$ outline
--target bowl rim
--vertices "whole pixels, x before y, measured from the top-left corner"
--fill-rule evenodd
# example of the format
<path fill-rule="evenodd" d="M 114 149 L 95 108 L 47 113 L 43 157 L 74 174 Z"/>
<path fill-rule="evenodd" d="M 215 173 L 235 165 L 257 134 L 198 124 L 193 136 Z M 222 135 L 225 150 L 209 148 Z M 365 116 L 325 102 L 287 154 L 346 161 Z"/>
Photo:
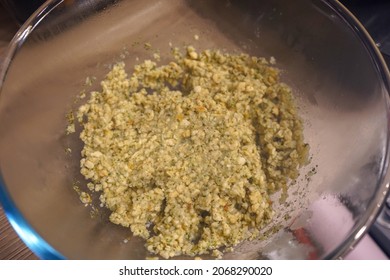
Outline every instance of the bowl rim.
<path fill-rule="evenodd" d="M 8 191 L 0 169 L 0 203 L 3 207 L 5 215 L 13 228 L 21 239 L 33 253 L 41 259 L 53 260 L 58 259 L 66 259 L 62 254 L 53 247 L 29 224 L 15 204 Z M 0 98 L 3 84 L 9 68 L 14 57 L 23 44 L 31 33 L 48 14 L 58 6 L 61 5 L 64 0 L 48 0 L 29 17 L 26 21 L 19 29 L 9 44 L 0 69 Z"/>
<path fill-rule="evenodd" d="M 342 242 L 324 256 L 324 259 L 335 259 L 342 258 L 351 251 L 360 240 L 368 231 L 371 225 L 374 223 L 382 208 L 386 197 L 390 191 L 390 172 L 388 171 L 390 143 L 390 126 L 388 125 L 387 136 L 386 134 L 385 156 L 382 161 L 380 177 L 378 181 L 376 194 L 370 203 L 366 212 L 347 235 Z M 10 223 L 19 236 L 28 247 L 41 259 L 67 259 L 63 255 L 42 238 L 40 234 L 28 223 L 13 201 L 2 178 L 1 169 L 0 171 L 0 202 Z M 361 23 L 358 20 L 346 7 L 337 0 L 320 0 L 339 17 L 354 35 L 358 37 L 368 53 L 385 88 L 387 113 L 387 123 L 390 124 L 390 73 L 385 61 L 375 43 Z M 28 37 L 46 16 L 53 10 L 62 4 L 65 0 L 48 0 L 35 12 L 31 16 L 20 28 L 10 43 L 0 69 L 0 97 L 2 87 L 9 68 L 14 57 Z"/>
<path fill-rule="evenodd" d="M 376 219 L 384 206 L 384 202 L 386 198 L 390 193 L 390 178 L 389 161 L 390 139 L 390 89 L 390 72 L 384 59 L 376 44 L 365 28 L 355 16 L 341 3 L 337 0 L 320 0 L 331 9 L 360 40 L 361 43 L 365 48 L 369 55 L 384 86 L 383 94 L 385 94 L 387 113 L 387 129 L 385 151 L 385 156 L 382 161 L 380 176 L 377 185 L 377 190 L 376 194 L 369 205 L 366 212 L 344 239 L 343 241 L 325 256 L 325 259 L 343 259 L 349 252 L 353 250 L 359 241 L 367 234 L 369 229 Z"/>

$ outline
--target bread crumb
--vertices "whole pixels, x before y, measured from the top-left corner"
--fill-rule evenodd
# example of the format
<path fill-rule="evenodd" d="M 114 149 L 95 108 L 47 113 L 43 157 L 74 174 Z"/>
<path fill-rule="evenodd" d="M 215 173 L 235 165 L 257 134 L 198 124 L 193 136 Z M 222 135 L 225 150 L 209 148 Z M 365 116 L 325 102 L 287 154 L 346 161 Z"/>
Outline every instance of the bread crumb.
<path fill-rule="evenodd" d="M 273 213 L 270 195 L 279 190 L 287 191 L 287 181 L 297 178 L 300 166 L 306 164 L 308 145 L 303 142 L 303 125 L 297 113 L 290 88 L 279 81 L 278 70 L 270 66 L 265 59 L 244 54 L 230 54 L 215 50 L 197 51 L 190 45 L 183 56 L 179 49 L 173 49 L 173 61 L 159 67 L 155 61 L 147 60 L 135 66 L 130 76 L 126 73 L 124 63 L 116 64 L 101 83 L 101 91 L 92 93 L 87 103 L 81 106 L 77 114 L 82 129 L 80 137 L 84 144 L 80 166 L 82 175 L 90 182 L 88 188 L 100 193 L 100 207 L 107 207 L 111 212 L 109 221 L 131 229 L 132 233 L 145 239 L 147 251 L 165 258 L 184 255 L 192 256 L 210 254 L 217 258 L 222 258 L 222 253 L 218 248 L 230 248 L 245 240 L 259 237 L 260 230 L 272 220 Z"/>
<path fill-rule="evenodd" d="M 161 59 L 160 54 L 156 53 L 155 54 L 154 52 L 153 57 L 156 61 L 160 61 Z"/>
<path fill-rule="evenodd" d="M 90 196 L 89 194 L 85 192 L 81 192 L 79 197 L 82 203 L 88 205 L 92 201 Z"/>
<path fill-rule="evenodd" d="M 159 258 L 155 256 L 150 256 L 152 257 L 146 257 L 146 260 L 159 260 Z"/>
<path fill-rule="evenodd" d="M 66 132 L 67 134 L 71 134 L 76 132 L 75 125 L 73 124 L 69 124 L 67 127 Z"/>

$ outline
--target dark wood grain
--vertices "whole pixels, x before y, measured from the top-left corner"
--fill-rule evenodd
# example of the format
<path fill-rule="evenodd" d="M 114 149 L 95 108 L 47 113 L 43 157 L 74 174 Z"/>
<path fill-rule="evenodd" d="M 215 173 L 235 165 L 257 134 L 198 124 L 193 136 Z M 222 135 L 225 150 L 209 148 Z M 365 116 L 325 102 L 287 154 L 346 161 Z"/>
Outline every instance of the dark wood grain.
<path fill-rule="evenodd" d="M 6 217 L 5 217 L 3 209 L 0 208 L 0 260 L 23 259 L 38 259 L 26 246 L 23 242 L 18 236 L 9 223 Z"/>

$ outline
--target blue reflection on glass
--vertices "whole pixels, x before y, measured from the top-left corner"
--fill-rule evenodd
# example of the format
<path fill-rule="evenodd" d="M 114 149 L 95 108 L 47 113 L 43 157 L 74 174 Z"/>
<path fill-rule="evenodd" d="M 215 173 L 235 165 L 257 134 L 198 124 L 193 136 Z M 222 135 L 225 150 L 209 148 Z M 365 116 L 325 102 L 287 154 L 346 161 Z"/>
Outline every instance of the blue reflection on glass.
<path fill-rule="evenodd" d="M 49 259 L 53 260 L 58 259 L 65 259 L 63 255 L 61 254 L 45 241 L 31 226 L 24 218 L 12 200 L 6 189 L 5 184 L 3 180 L 0 175 L 0 202 L 10 223 L 20 237 L 24 242 L 39 258 L 44 259 Z"/>

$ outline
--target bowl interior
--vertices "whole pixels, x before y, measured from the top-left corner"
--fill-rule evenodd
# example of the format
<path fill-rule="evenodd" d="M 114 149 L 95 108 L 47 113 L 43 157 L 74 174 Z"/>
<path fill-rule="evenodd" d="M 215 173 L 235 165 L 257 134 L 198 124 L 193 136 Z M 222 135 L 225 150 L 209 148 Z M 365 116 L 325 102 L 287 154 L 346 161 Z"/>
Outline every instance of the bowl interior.
<path fill-rule="evenodd" d="M 350 17 L 343 15 L 338 5 L 319 1 L 295 1 L 293 7 L 287 0 L 273 1 L 193 1 L 187 0 L 107 1 L 65 1 L 47 14 L 40 15 L 38 24 L 25 25 L 19 36 L 18 46 L 4 77 L 0 98 L 0 165 L 3 182 L 2 201 L 12 200 L 24 221 L 48 244 L 35 244 L 34 251 L 43 258 L 49 244 L 57 255 L 73 259 L 143 259 L 148 255 L 140 238 L 132 237 L 131 232 L 108 221 L 108 213 L 98 206 L 85 208 L 74 189 L 75 185 L 85 188 L 86 182 L 78 171 L 82 144 L 77 135 L 66 135 L 67 120 L 66 115 L 81 104 L 75 98 L 83 89 L 87 92 L 99 89 L 99 83 L 115 62 L 124 61 L 129 72 L 140 61 L 151 58 L 155 51 L 160 51 L 162 62 L 170 60 L 170 45 L 181 47 L 191 44 L 199 50 L 217 48 L 232 52 L 243 52 L 266 58 L 275 57 L 278 68 L 282 70 L 282 80 L 292 87 L 304 124 L 305 139 L 310 145 L 311 163 L 302 170 L 298 182 L 290 187 L 287 201 L 280 204 L 276 194 L 274 199 L 277 215 L 264 239 L 240 244 L 234 252 L 224 254 L 227 259 L 329 258 L 338 256 L 348 247 L 375 214 L 387 161 L 388 129 L 388 94 L 377 59 L 364 33 L 357 32 Z M 14 208 L 9 206 L 6 211 L 12 216 Z M 86 77 L 93 77 L 91 85 L 86 83 Z M 30 247 L 34 241 L 24 238 Z"/>

